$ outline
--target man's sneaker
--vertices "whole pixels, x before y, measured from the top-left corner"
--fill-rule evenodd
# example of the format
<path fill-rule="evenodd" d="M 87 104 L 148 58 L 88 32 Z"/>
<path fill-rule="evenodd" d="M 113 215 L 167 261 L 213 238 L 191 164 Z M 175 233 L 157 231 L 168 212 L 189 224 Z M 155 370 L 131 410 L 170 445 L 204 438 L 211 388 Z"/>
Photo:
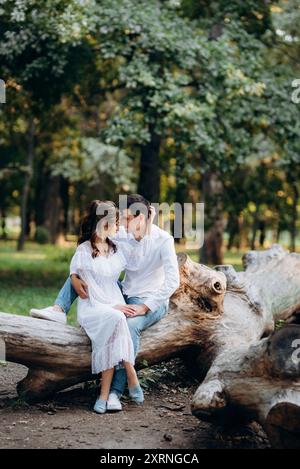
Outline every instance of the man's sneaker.
<path fill-rule="evenodd" d="M 30 316 L 34 318 L 36 318 L 43 319 L 51 321 L 58 322 L 65 325 L 67 322 L 66 313 L 57 311 L 54 307 L 51 306 L 46 308 L 40 309 L 31 309 L 30 312 Z"/>
<path fill-rule="evenodd" d="M 144 401 L 144 396 L 143 391 L 139 383 L 137 385 L 128 388 L 129 392 L 129 395 L 133 401 L 137 404 L 142 405 Z"/>
<path fill-rule="evenodd" d="M 107 411 L 121 411 L 122 409 L 122 405 L 118 396 L 114 393 L 110 393 L 109 396 L 109 398 L 107 402 Z"/>

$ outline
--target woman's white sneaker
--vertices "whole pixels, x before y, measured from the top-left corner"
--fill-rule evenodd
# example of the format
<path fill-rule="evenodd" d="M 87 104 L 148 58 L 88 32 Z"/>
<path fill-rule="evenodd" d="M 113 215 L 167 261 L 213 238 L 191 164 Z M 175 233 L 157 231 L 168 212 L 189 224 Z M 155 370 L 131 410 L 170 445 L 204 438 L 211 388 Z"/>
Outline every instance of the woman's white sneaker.
<path fill-rule="evenodd" d="M 34 318 L 42 319 L 51 321 L 58 322 L 65 325 L 67 322 L 66 314 L 64 312 L 56 311 L 58 310 L 51 306 L 46 308 L 40 309 L 31 309 L 30 312 L 30 316 Z"/>
<path fill-rule="evenodd" d="M 119 398 L 118 398 L 117 394 L 113 393 L 109 393 L 109 398 L 107 402 L 107 411 L 121 411 L 122 409 L 122 405 Z"/>

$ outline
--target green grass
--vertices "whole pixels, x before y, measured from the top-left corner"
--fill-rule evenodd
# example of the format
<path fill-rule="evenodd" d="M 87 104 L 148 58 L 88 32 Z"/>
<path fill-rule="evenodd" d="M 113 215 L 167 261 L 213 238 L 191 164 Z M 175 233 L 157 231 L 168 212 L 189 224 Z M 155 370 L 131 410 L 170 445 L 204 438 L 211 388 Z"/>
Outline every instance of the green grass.
<path fill-rule="evenodd" d="M 66 248 L 49 245 L 42 246 L 35 243 L 26 243 L 25 251 L 20 253 L 16 252 L 15 243 L 10 241 L 5 242 L 1 240 L 0 245 L 0 310 L 4 312 L 27 315 L 32 307 L 40 308 L 51 305 L 54 301 L 69 272 L 69 264 L 76 245 Z M 76 324 L 76 307 L 74 304 L 68 316 L 68 320 L 70 324 Z"/>
<path fill-rule="evenodd" d="M 40 245 L 30 242 L 26 243 L 25 251 L 21 252 L 16 252 L 15 243 L 11 241 L 0 241 L 0 281 L 13 286 L 20 285 L 51 286 L 55 286 L 65 278 L 68 272 L 70 260 L 76 246 L 65 248 L 49 245 Z"/>
<path fill-rule="evenodd" d="M 75 243 L 65 248 L 49 245 L 40 245 L 27 241 L 24 252 L 16 252 L 16 243 L 12 241 L 0 241 L 0 311 L 16 314 L 27 315 L 32 307 L 40 308 L 52 305 L 69 272 L 69 263 L 75 249 Z M 224 263 L 233 265 L 238 270 L 242 270 L 241 257 L 243 253 L 239 252 L 234 253 L 226 252 Z M 68 322 L 73 325 L 76 324 L 76 305 L 73 305 L 68 317 Z M 199 260 L 197 251 L 186 251 L 195 262 Z M 179 246 L 177 250 L 182 251 L 182 246 Z"/>

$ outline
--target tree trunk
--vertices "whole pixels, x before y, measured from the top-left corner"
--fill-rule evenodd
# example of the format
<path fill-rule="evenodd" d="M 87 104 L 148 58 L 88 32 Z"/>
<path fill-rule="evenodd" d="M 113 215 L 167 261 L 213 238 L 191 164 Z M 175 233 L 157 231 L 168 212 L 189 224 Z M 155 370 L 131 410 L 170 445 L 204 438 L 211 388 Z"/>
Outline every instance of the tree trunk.
<path fill-rule="evenodd" d="M 202 263 L 213 264 L 221 264 L 223 261 L 223 236 L 225 225 L 222 200 L 223 189 L 223 185 L 217 174 L 208 171 L 203 175 L 202 186 L 202 198 L 205 205 L 205 227 L 206 225 L 204 243 L 200 251 L 200 260 Z"/>
<path fill-rule="evenodd" d="M 251 250 L 255 250 L 256 243 L 256 239 L 258 226 L 258 212 L 259 208 L 257 207 L 255 212 L 254 215 L 252 229 L 252 234 L 250 246 L 251 246 Z"/>
<path fill-rule="evenodd" d="M 7 238 L 6 221 L 6 212 L 5 207 L 1 207 L 0 209 L 1 213 L 1 238 L 2 240 L 6 240 Z"/>
<path fill-rule="evenodd" d="M 227 229 L 229 237 L 228 242 L 227 249 L 230 250 L 235 246 L 238 250 L 240 247 L 240 239 L 239 241 L 240 231 L 239 216 L 235 213 L 229 213 L 229 217 L 227 225 Z"/>
<path fill-rule="evenodd" d="M 45 202 L 48 184 L 48 181 L 50 177 L 50 173 L 46 170 L 45 166 L 47 155 L 43 154 L 37 161 L 36 169 L 36 173 L 38 176 L 35 181 L 34 200 L 34 219 L 36 227 L 43 225 L 45 220 Z"/>
<path fill-rule="evenodd" d="M 66 240 L 68 232 L 69 224 L 69 182 L 65 178 L 61 177 L 61 197 L 63 209 L 63 219 L 62 228 L 65 241 Z"/>
<path fill-rule="evenodd" d="M 192 413 L 199 418 L 212 421 L 233 421 L 233 417 L 260 421 L 274 446 L 295 446 L 295 440 L 300 447 L 299 435 L 300 423 L 298 418 L 289 419 L 290 414 L 299 415 L 300 403 L 300 325 L 289 324 L 274 332 L 276 320 L 291 318 L 300 308 L 300 255 L 288 252 L 277 245 L 260 252 L 250 251 L 243 258 L 245 272 L 236 272 L 232 266 L 221 265 L 212 269 L 192 261 L 184 254 L 178 255 L 181 279 L 180 286 L 171 298 L 169 314 L 142 333 L 140 351 L 137 358 L 137 366 L 146 360 L 149 365 L 178 356 L 185 356 L 200 376 L 204 377 L 192 400 Z M 29 367 L 28 375 L 18 386 L 18 392 L 28 400 L 42 399 L 57 391 L 90 378 L 90 365 L 91 349 L 87 336 L 79 329 L 36 319 L 0 313 L 0 337 L 5 341 L 7 360 L 23 364 Z"/>
<path fill-rule="evenodd" d="M 61 180 L 60 176 L 50 176 L 49 179 L 46 194 L 44 210 L 44 226 L 49 231 L 50 239 L 51 244 L 55 244 L 63 230 L 63 216 L 61 194 Z"/>
<path fill-rule="evenodd" d="M 179 153 L 176 157 L 176 165 L 175 174 L 176 180 L 175 199 L 175 203 L 180 204 L 183 213 L 184 203 L 188 202 L 187 197 L 187 184 L 185 174 L 185 154 Z M 184 241 L 184 215 L 182 212 L 181 225 L 178 233 L 178 228 L 174 230 L 175 224 L 175 218 L 172 222 L 172 226 L 173 234 L 176 244 Z"/>
<path fill-rule="evenodd" d="M 24 248 L 25 239 L 26 235 L 27 221 L 27 215 L 28 201 L 30 188 L 30 184 L 32 179 L 33 173 L 34 151 L 35 126 L 34 122 L 34 118 L 31 116 L 30 118 L 27 135 L 28 144 L 27 157 L 27 166 L 24 178 L 24 182 L 21 200 L 21 229 L 17 245 L 17 250 L 21 252 Z"/>
<path fill-rule="evenodd" d="M 150 141 L 141 147 L 140 170 L 138 188 L 138 193 L 144 196 L 148 200 L 153 203 L 159 203 L 160 193 L 160 170 L 159 163 L 160 141 L 160 137 L 156 133 L 153 125 L 149 125 L 150 137 Z"/>

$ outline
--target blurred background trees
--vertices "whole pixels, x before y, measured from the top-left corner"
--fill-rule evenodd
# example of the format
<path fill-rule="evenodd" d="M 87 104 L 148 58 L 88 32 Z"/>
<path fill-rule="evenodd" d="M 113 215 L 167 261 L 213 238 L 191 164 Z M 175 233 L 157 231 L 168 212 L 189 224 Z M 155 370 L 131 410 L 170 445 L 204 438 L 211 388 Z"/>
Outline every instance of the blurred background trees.
<path fill-rule="evenodd" d="M 300 105 L 292 101 L 292 81 L 300 77 L 299 64 L 300 43 L 299 38 L 300 9 L 297 0 L 278 1 L 134 0 L 53 0 L 16 2 L 7 0 L 0 3 L 0 76 L 7 84 L 7 103 L 0 105 L 0 237 L 18 236 L 18 249 L 22 250 L 26 239 L 58 243 L 77 233 L 79 220 L 88 201 L 93 198 L 116 198 L 117 194 L 137 191 L 154 202 L 205 202 L 205 242 L 201 252 L 201 261 L 214 264 L 222 263 L 224 249 L 258 248 L 271 241 L 279 241 L 288 235 L 288 243 L 293 250 L 297 248 L 297 239 L 300 187 Z M 19 231 L 13 231 L 8 224 L 13 217 L 20 217 Z"/>

